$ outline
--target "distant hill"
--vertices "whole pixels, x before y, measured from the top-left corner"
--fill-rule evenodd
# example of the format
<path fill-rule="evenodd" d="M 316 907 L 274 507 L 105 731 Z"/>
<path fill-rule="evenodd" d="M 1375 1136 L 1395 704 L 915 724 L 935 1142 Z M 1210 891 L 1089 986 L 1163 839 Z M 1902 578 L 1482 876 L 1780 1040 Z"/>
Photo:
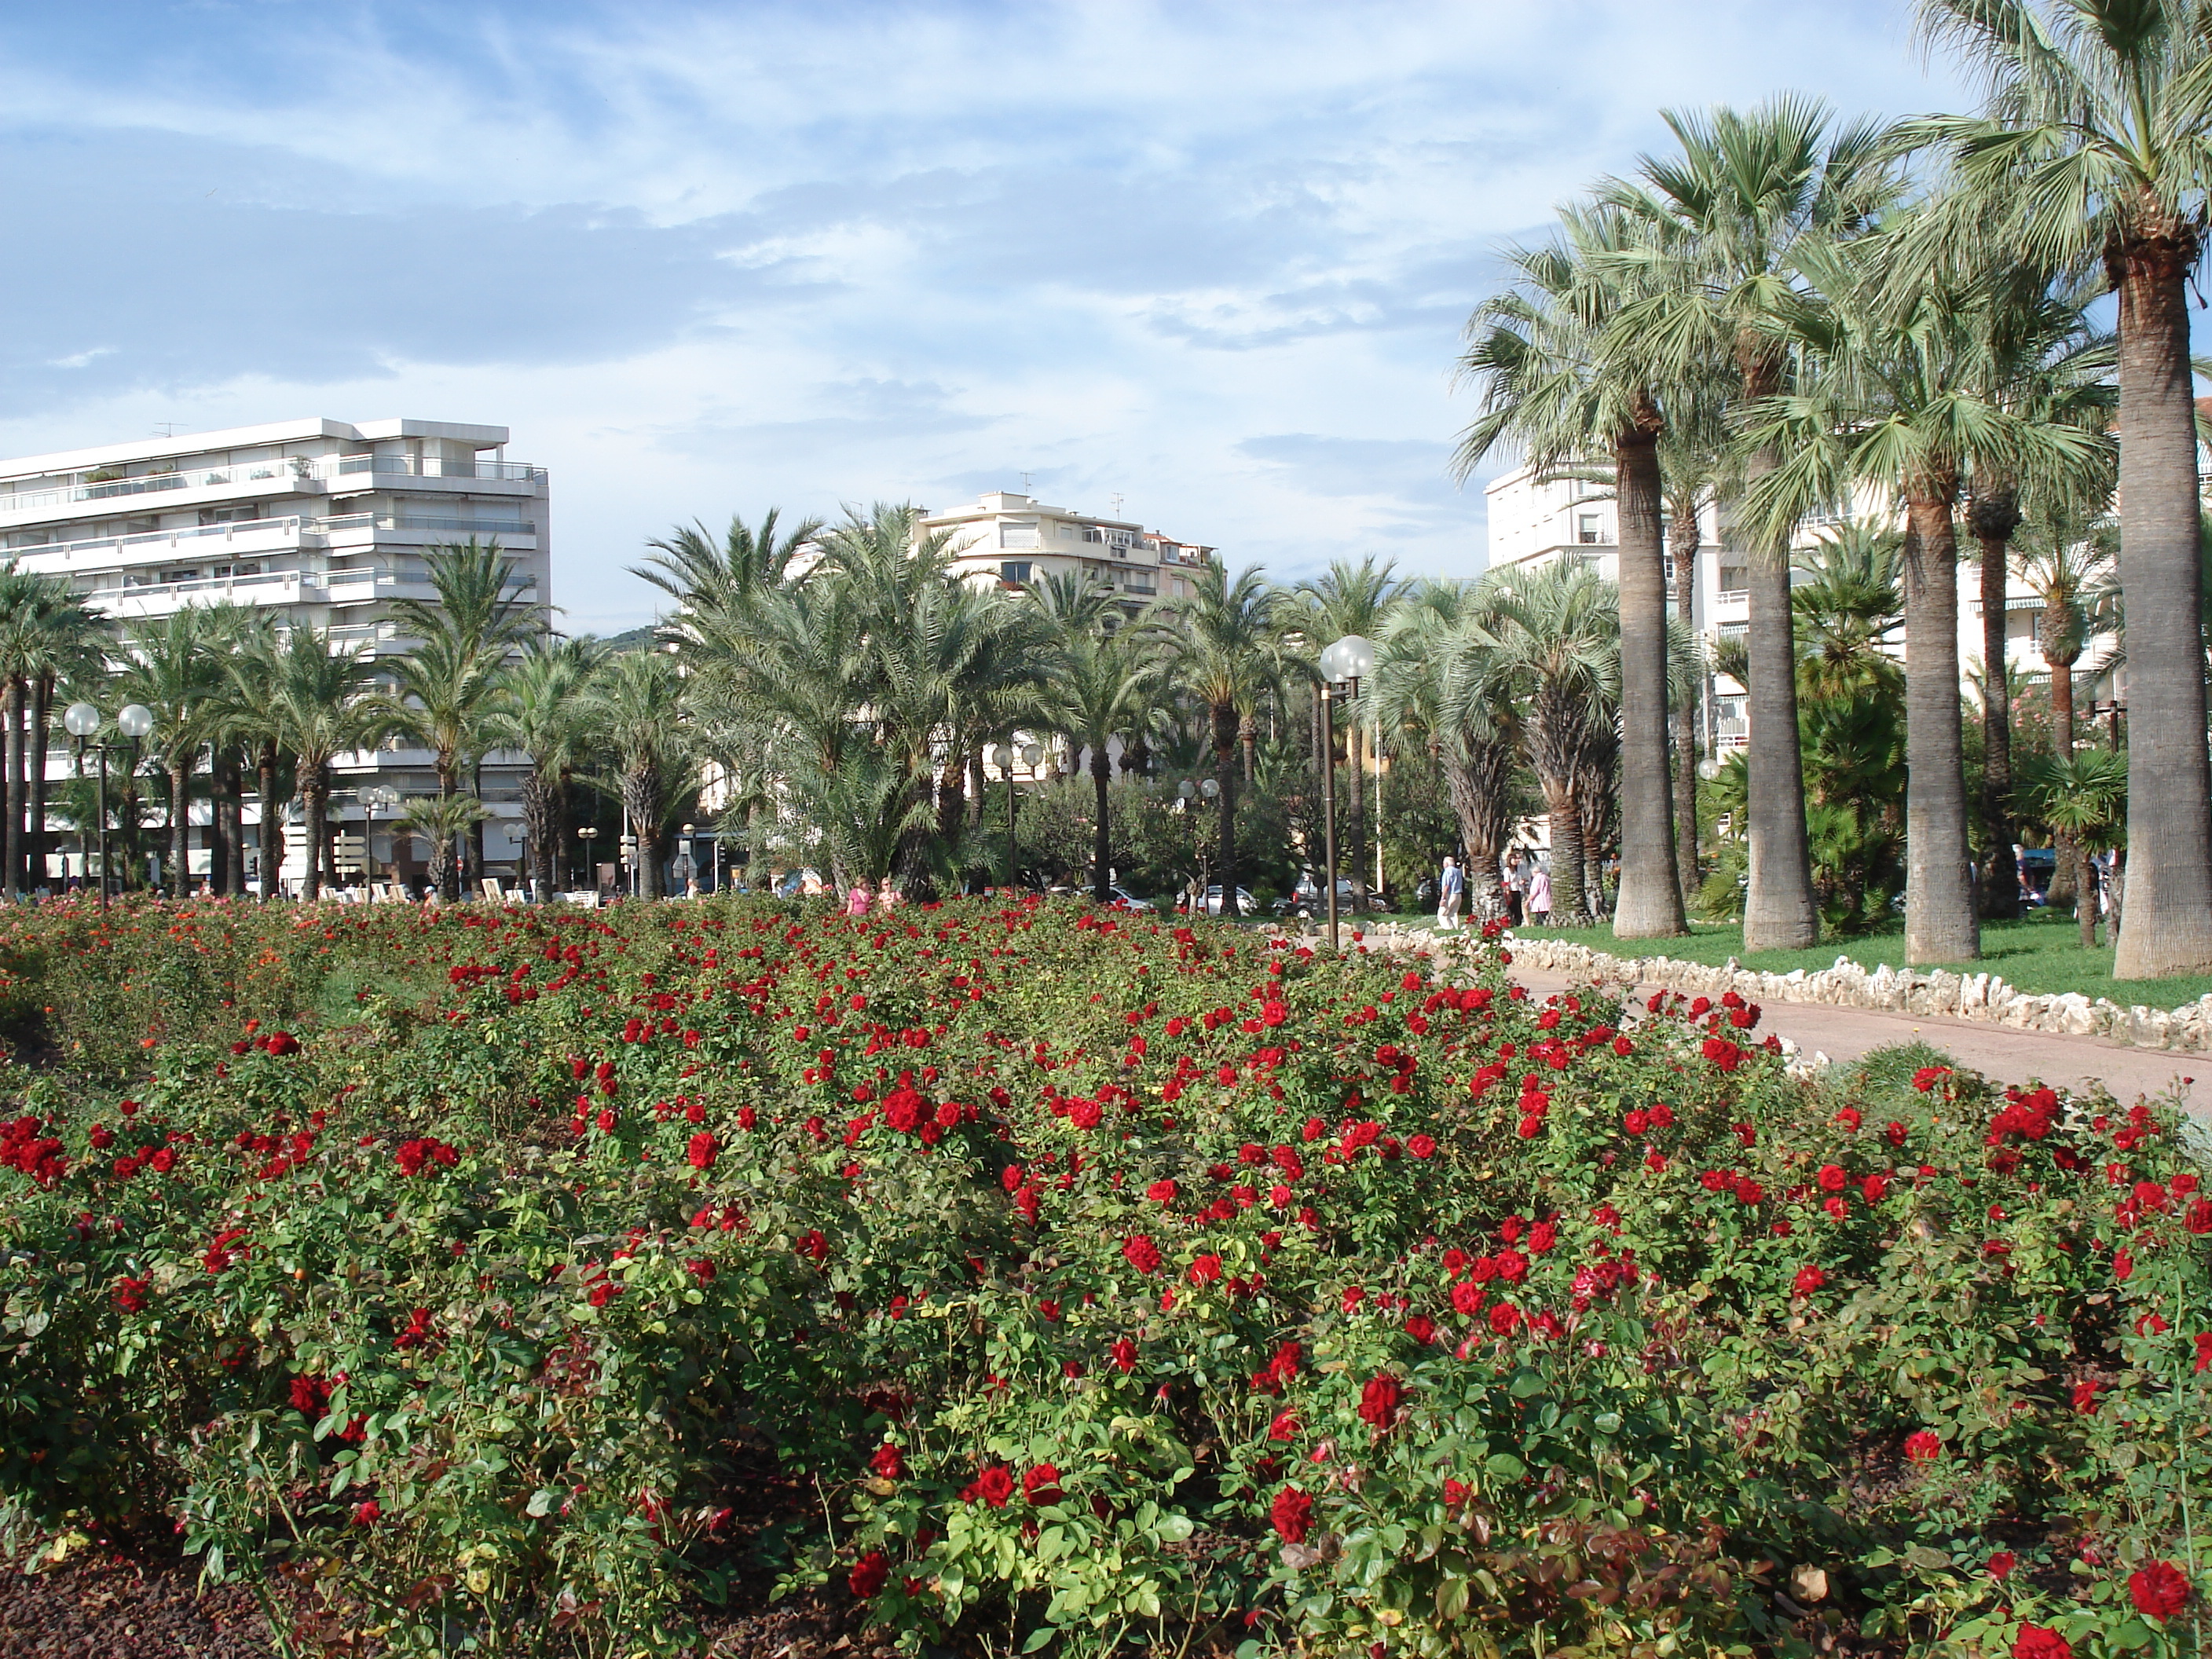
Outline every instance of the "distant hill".
<path fill-rule="evenodd" d="M 605 649 L 613 653 L 622 653 L 648 648 L 653 642 L 653 625 L 647 625 L 617 635 L 602 638 L 598 642 Z"/>

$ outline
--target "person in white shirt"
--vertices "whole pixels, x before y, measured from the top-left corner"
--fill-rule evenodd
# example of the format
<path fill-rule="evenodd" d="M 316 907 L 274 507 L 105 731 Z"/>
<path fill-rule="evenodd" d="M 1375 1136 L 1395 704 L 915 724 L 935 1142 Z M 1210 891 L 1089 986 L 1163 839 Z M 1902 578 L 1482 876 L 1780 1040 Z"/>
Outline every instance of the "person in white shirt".
<path fill-rule="evenodd" d="M 1455 929 L 1464 894 L 1464 876 L 1454 855 L 1448 854 L 1444 857 L 1439 880 L 1439 900 L 1437 924 L 1439 930 Z"/>

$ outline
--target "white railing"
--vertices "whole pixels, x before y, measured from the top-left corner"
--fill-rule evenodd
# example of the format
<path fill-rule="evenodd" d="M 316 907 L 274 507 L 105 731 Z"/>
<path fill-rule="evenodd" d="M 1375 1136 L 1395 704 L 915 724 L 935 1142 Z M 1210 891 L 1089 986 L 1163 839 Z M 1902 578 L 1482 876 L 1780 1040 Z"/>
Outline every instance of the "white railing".
<path fill-rule="evenodd" d="M 253 537 L 273 532 L 275 539 L 289 541 L 298 537 L 309 522 L 299 517 L 289 517 L 235 520 L 216 525 L 53 542 L 8 550 L 0 557 L 11 560 L 33 556 L 58 556 L 71 562 L 82 552 L 101 549 L 148 549 L 163 546 L 176 546 L 217 538 L 228 545 L 242 537 Z"/>
<path fill-rule="evenodd" d="M 362 529 L 389 531 L 421 530 L 485 537 L 527 536 L 534 538 L 538 531 L 534 520 L 490 521 L 410 514 L 357 514 L 328 516 L 318 521 L 318 528 L 331 532 Z"/>
<path fill-rule="evenodd" d="M 301 483 L 362 475 L 532 482 L 545 477 L 544 470 L 528 464 L 475 461 L 447 461 L 431 457 L 360 455 L 319 459 L 294 457 L 230 465 L 181 466 L 172 471 L 126 477 L 104 478 L 93 473 L 70 483 L 41 489 L 0 493 L 0 514 L 15 514 L 81 503 L 195 489 L 227 487 L 255 483 Z"/>

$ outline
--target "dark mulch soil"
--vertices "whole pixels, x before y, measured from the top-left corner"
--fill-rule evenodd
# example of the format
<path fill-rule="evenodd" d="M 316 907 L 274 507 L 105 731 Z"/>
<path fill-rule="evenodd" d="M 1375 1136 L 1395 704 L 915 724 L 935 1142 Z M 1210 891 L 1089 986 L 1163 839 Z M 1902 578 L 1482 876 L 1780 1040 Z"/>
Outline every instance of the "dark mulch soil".
<path fill-rule="evenodd" d="M 234 1584 L 202 1595 L 196 1589 L 198 1564 L 149 1543 L 102 1543 L 86 1547 L 40 1572 L 27 1575 L 19 1565 L 0 1564 L 0 1659 L 273 1659 L 276 1650 L 252 1591 Z M 866 1637 L 854 1604 L 841 1594 L 797 1596 L 771 1606 L 758 1602 L 696 1611 L 710 1659 L 888 1659 L 893 1650 Z M 310 1618 L 299 1634 L 303 1652 L 368 1658 L 376 1648 L 330 1620 Z"/>

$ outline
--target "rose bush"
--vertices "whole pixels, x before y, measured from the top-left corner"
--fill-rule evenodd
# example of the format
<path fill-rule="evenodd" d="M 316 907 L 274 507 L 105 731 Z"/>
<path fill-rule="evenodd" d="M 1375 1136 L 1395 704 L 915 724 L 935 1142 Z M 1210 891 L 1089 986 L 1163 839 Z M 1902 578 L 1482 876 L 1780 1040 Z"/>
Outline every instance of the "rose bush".
<path fill-rule="evenodd" d="M 2172 1109 L 1992 1089 L 1921 1050 L 1819 1084 L 1791 1079 L 1742 1004 L 1523 995 L 1492 945 L 1443 972 L 1076 907 L 964 902 L 867 919 L 742 900 L 570 912 L 182 908 L 18 914 L 5 922 L 24 1066 L 0 1133 L 0 1486 L 17 1534 L 167 1516 L 216 1577 L 286 1578 L 346 1605 L 393 1650 L 684 1651 L 688 1609 L 757 1572 L 859 1598 L 910 1647 L 1156 1646 L 1427 1653 L 1936 1646 L 2057 1659 L 2184 1644 L 2202 1584 L 2183 1506 L 2205 1490 L 2212 1200 Z"/>

